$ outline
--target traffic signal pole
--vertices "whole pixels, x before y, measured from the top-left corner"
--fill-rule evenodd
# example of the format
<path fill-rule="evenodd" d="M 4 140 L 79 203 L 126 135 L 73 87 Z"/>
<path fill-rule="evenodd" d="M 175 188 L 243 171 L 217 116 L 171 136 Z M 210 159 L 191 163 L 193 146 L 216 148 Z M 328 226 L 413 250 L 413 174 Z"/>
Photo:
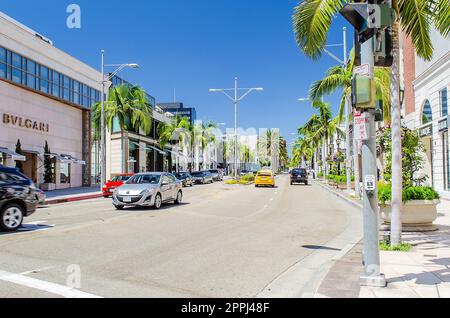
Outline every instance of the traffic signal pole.
<path fill-rule="evenodd" d="M 364 187 L 363 192 L 364 245 L 364 250 L 363 254 L 364 262 L 364 272 L 360 279 L 361 286 L 382 287 L 386 287 L 386 281 L 385 276 L 381 274 L 380 267 L 379 236 L 379 215 L 378 198 L 377 175 L 376 152 L 376 137 L 375 114 L 375 100 L 373 108 L 365 110 L 366 122 L 367 139 L 363 140 L 362 149 L 362 159 L 363 165 L 362 170 Z M 361 45 L 361 64 L 367 64 L 369 67 L 369 77 L 374 80 L 374 43 L 370 40 Z"/>

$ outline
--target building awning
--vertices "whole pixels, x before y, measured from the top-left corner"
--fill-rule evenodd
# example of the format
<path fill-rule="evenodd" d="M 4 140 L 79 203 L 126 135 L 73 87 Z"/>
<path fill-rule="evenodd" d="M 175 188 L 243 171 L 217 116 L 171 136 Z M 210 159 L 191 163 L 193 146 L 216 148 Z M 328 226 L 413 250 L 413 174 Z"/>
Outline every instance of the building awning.
<path fill-rule="evenodd" d="M 74 164 L 82 165 L 86 165 L 86 162 L 82 160 L 76 158 L 70 155 L 61 154 L 61 157 L 66 158 L 66 159 L 71 161 Z"/>
<path fill-rule="evenodd" d="M 131 142 L 140 148 L 146 151 L 150 152 L 154 151 L 158 152 L 163 155 L 166 156 L 167 156 L 167 154 L 166 152 L 159 149 L 148 144 L 147 143 L 145 147 L 140 145 L 140 144 L 136 142 Z"/>
<path fill-rule="evenodd" d="M 22 151 L 29 154 L 33 154 L 41 156 L 42 154 L 42 153 L 38 151 L 25 149 L 25 150 Z"/>
<path fill-rule="evenodd" d="M 53 153 L 51 153 L 49 154 L 51 158 L 53 158 L 57 161 L 62 163 L 66 163 L 67 164 L 72 163 L 72 160 L 63 156 L 59 154 Z"/>
<path fill-rule="evenodd" d="M 17 153 L 6 148 L 0 148 L 0 153 L 2 153 L 10 157 L 15 161 L 26 161 L 26 157 Z"/>

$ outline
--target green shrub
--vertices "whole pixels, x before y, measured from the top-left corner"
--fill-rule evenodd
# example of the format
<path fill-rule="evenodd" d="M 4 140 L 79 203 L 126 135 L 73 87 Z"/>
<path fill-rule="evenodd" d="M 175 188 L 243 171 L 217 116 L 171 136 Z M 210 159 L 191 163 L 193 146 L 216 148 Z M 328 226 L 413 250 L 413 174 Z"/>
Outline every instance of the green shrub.
<path fill-rule="evenodd" d="M 403 202 L 406 202 L 416 200 L 436 200 L 441 199 L 439 195 L 433 188 L 429 187 L 421 186 L 415 187 L 410 187 L 403 189 Z M 385 204 L 393 199 L 392 198 L 391 185 L 381 181 L 378 185 L 378 194 L 379 200 L 381 204 Z"/>
<path fill-rule="evenodd" d="M 403 243 L 397 246 L 393 246 L 387 241 L 384 241 L 380 242 L 380 250 L 383 251 L 393 251 L 404 252 L 408 252 L 412 249 L 412 245 L 407 243 Z"/>
<path fill-rule="evenodd" d="M 243 176 L 242 176 L 240 180 L 243 181 L 247 182 L 251 182 L 255 181 L 255 176 L 252 174 L 248 174 Z"/>

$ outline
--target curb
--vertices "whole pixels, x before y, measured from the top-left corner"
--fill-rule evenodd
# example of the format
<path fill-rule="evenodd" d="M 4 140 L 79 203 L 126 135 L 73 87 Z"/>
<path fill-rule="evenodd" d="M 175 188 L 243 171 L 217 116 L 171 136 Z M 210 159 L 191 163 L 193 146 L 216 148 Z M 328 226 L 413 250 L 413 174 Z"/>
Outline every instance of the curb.
<path fill-rule="evenodd" d="M 80 201 L 94 199 L 103 197 L 103 194 L 99 193 L 95 193 L 97 194 L 93 194 L 81 196 L 71 197 L 61 198 L 57 198 L 46 200 L 45 205 L 53 205 L 65 203 Z"/>
<path fill-rule="evenodd" d="M 357 208 L 358 208 L 362 209 L 363 207 L 362 203 L 359 202 L 351 199 L 349 198 L 345 195 L 341 193 L 326 186 L 320 182 L 316 180 L 313 180 L 314 183 L 319 186 L 326 190 L 332 194 L 336 196 Z"/>

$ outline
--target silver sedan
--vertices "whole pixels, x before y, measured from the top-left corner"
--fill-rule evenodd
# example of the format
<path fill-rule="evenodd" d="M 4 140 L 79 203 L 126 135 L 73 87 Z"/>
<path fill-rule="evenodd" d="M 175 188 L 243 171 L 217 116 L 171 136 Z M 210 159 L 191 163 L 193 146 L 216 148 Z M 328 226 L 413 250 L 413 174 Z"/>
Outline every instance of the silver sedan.
<path fill-rule="evenodd" d="M 164 202 L 173 202 L 176 204 L 181 204 L 183 199 L 182 184 L 175 176 L 169 173 L 141 173 L 133 176 L 123 185 L 116 189 L 113 194 L 113 204 L 119 211 L 126 207 L 153 207 L 158 210 Z"/>

